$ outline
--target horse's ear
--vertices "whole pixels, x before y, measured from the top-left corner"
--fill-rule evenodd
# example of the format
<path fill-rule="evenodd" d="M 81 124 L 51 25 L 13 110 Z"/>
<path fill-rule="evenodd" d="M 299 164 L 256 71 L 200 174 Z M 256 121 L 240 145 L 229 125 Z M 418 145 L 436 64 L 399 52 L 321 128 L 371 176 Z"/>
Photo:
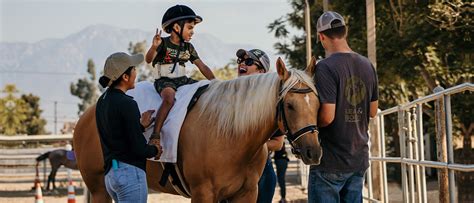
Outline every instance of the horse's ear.
<path fill-rule="evenodd" d="M 316 68 L 316 59 L 313 55 L 309 64 L 305 70 L 305 71 L 308 75 L 312 77 L 314 75 Z"/>
<path fill-rule="evenodd" d="M 277 72 L 281 80 L 285 81 L 286 80 L 289 78 L 289 74 L 283 61 L 281 58 L 282 57 L 278 57 L 276 64 L 276 66 Z"/>

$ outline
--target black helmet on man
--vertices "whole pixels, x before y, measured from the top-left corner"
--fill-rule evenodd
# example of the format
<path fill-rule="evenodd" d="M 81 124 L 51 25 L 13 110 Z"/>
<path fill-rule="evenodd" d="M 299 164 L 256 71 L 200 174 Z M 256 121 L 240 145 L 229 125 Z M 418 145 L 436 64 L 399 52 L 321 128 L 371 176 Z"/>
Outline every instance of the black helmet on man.
<path fill-rule="evenodd" d="M 196 24 L 202 22 L 202 17 L 199 16 L 195 14 L 195 13 L 192 9 L 187 6 L 183 5 L 175 5 L 167 10 L 164 15 L 162 21 L 162 27 L 165 32 L 170 33 L 172 29 L 168 29 L 168 26 L 172 25 L 179 20 L 194 19 L 194 20 Z"/>

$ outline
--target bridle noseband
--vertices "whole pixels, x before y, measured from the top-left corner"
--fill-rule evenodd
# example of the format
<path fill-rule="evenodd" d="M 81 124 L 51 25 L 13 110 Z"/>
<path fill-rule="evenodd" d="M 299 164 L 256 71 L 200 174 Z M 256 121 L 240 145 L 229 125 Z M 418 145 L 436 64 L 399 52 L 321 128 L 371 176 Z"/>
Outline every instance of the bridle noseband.
<path fill-rule="evenodd" d="M 319 133 L 318 128 L 316 124 L 310 125 L 307 126 L 300 129 L 296 132 L 292 133 L 288 125 L 288 121 L 284 110 L 284 106 L 283 97 L 280 96 L 281 99 L 278 101 L 277 108 L 277 119 L 278 121 L 278 116 L 280 116 L 282 120 L 283 124 L 283 128 L 284 128 L 282 132 L 286 135 L 289 142 L 292 147 L 292 152 L 296 155 L 297 155 L 301 154 L 301 150 L 295 146 L 295 142 L 303 136 L 308 133 L 312 133 L 317 132 L 318 135 Z M 291 88 L 288 92 L 300 94 L 306 94 L 311 93 L 314 91 L 310 88 Z"/>

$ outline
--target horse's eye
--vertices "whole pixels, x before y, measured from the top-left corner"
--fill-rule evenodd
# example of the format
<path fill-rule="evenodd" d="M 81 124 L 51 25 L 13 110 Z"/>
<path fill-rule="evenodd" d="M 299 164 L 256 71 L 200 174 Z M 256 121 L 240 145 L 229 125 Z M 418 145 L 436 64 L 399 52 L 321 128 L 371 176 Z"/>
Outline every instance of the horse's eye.
<path fill-rule="evenodd" d="M 294 110 L 294 108 L 292 104 L 288 104 L 286 105 L 289 110 Z"/>

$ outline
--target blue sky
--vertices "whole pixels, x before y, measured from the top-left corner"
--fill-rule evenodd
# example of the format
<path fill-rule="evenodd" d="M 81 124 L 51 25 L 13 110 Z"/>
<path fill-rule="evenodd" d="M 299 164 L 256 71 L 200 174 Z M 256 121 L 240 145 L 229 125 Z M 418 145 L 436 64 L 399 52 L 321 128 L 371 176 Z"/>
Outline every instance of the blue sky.
<path fill-rule="evenodd" d="M 291 11 L 289 3 L 285 0 L 259 0 L 255 1 L 245 0 L 200 0 L 171 1 L 157 0 L 40 0 L 0 0 L 0 42 L 35 42 L 49 38 L 63 38 L 70 34 L 77 32 L 90 25 L 99 24 L 106 24 L 124 28 L 135 28 L 147 31 L 151 31 L 161 27 L 162 16 L 166 9 L 176 4 L 184 4 L 192 7 L 197 14 L 202 16 L 205 21 L 196 27 L 196 33 L 211 33 L 225 42 L 253 44 L 266 49 L 271 49 L 276 40 L 266 27 L 269 23 Z"/>

